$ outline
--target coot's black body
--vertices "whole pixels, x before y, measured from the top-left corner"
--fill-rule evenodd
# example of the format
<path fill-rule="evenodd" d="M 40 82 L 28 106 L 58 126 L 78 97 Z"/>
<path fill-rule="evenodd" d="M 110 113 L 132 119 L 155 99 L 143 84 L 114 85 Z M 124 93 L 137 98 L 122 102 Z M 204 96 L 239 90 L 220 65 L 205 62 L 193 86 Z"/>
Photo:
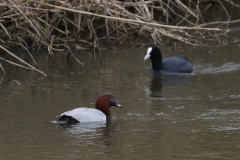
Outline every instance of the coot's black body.
<path fill-rule="evenodd" d="M 193 66 L 191 61 L 189 61 L 187 57 L 183 55 L 180 55 L 167 58 L 163 59 L 162 58 L 161 50 L 157 47 L 149 47 L 147 51 L 147 53 L 144 59 L 145 60 L 150 58 L 152 62 L 152 69 L 155 71 L 175 72 L 184 73 L 189 73 L 193 72 Z"/>

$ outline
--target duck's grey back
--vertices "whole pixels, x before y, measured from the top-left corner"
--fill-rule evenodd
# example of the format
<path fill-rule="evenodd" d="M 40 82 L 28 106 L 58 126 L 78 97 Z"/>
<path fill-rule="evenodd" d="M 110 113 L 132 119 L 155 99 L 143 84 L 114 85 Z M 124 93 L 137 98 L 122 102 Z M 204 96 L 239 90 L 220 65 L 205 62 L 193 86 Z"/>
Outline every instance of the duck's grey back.
<path fill-rule="evenodd" d="M 102 112 L 99 110 L 93 108 L 89 108 L 81 107 L 83 108 L 78 108 L 62 113 L 61 116 L 69 116 L 77 120 L 81 123 L 86 122 L 93 122 L 106 121 L 106 115 Z"/>

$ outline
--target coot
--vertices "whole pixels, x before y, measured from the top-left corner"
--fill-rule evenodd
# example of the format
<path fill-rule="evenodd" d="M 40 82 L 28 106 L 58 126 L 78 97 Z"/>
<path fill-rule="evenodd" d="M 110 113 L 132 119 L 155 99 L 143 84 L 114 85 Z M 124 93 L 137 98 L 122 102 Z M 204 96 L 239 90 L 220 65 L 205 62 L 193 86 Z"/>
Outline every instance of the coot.
<path fill-rule="evenodd" d="M 144 59 L 145 60 L 149 59 L 150 58 L 152 62 L 152 69 L 155 71 L 173 72 L 185 73 L 189 73 L 193 72 L 193 66 L 191 61 L 189 61 L 187 57 L 183 55 L 179 55 L 163 59 L 162 58 L 161 50 L 157 47 L 149 47 L 147 51 L 147 53 Z"/>

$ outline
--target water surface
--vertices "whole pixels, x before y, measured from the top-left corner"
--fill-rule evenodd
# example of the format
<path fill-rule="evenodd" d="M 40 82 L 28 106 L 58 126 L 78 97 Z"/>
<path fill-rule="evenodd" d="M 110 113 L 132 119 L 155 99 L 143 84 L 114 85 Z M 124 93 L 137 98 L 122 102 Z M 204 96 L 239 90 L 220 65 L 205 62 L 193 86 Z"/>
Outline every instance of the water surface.
<path fill-rule="evenodd" d="M 83 66 L 78 63 L 71 56 L 69 62 L 62 56 L 57 54 L 54 61 L 49 55 L 35 55 L 41 70 L 55 74 L 52 77 L 43 78 L 37 73 L 14 67 L 5 64 L 7 73 L 4 78 L 0 85 L 1 92 L 0 111 L 1 115 L 0 132 L 0 159 L 100 159 L 206 159 L 240 159 L 240 122 L 240 91 L 238 83 L 240 78 L 240 66 L 239 45 L 216 48 L 211 53 L 207 52 L 208 48 L 179 47 L 175 52 L 172 46 L 162 48 L 164 58 L 185 53 L 194 65 L 194 72 L 190 74 L 155 74 L 151 72 L 151 61 L 143 61 L 147 48 L 145 47 L 139 50 L 120 49 L 115 51 L 102 51 L 103 60 L 95 59 L 92 52 L 75 51 L 76 56 L 85 64 Z M 109 123 L 80 124 L 72 127 L 65 127 L 52 123 L 61 113 L 77 107 L 87 107 L 94 108 L 95 101 L 98 95 L 104 92 L 110 92 L 124 108 L 111 108 L 112 115 L 115 119 Z M 20 85 L 12 80 L 17 80 Z"/>

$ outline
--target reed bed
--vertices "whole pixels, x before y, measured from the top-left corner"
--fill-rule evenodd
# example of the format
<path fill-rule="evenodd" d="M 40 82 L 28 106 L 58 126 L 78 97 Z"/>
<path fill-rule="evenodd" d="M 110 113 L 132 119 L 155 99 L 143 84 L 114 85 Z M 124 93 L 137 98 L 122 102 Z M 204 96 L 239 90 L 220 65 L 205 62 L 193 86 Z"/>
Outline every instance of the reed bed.
<path fill-rule="evenodd" d="M 71 45 L 76 44 L 82 48 L 92 48 L 101 55 L 101 46 L 120 43 L 127 43 L 137 36 L 146 37 L 151 44 L 158 45 L 163 45 L 163 37 L 170 41 L 179 41 L 183 43 L 197 46 L 210 44 L 221 45 L 229 44 L 225 37 L 228 30 L 222 28 L 230 23 L 235 23 L 240 21 L 239 19 L 232 21 L 229 11 L 224 5 L 228 4 L 235 8 L 240 8 L 239 5 L 230 0 L 208 0 L 204 1 L 196 0 L 138 0 L 134 1 L 130 0 L 123 1 L 111 0 L 67 0 L 63 1 L 59 0 L 1 0 L 0 5 L 0 49 L 14 57 L 24 65 L 22 65 L 12 62 L 0 57 L 1 60 L 24 68 L 34 70 L 46 76 L 47 74 L 39 70 L 21 59 L 5 48 L 10 45 L 21 46 L 31 57 L 35 66 L 38 66 L 28 49 L 34 47 L 39 49 L 45 47 L 53 57 L 55 52 L 61 51 L 65 48 L 78 62 L 82 64 L 73 54 L 71 50 Z M 226 21 L 215 21 L 206 23 L 202 15 L 205 11 L 209 9 L 213 3 L 218 3 L 225 13 L 228 18 Z M 0 67 L 5 74 L 4 68 L 0 62 Z"/>

